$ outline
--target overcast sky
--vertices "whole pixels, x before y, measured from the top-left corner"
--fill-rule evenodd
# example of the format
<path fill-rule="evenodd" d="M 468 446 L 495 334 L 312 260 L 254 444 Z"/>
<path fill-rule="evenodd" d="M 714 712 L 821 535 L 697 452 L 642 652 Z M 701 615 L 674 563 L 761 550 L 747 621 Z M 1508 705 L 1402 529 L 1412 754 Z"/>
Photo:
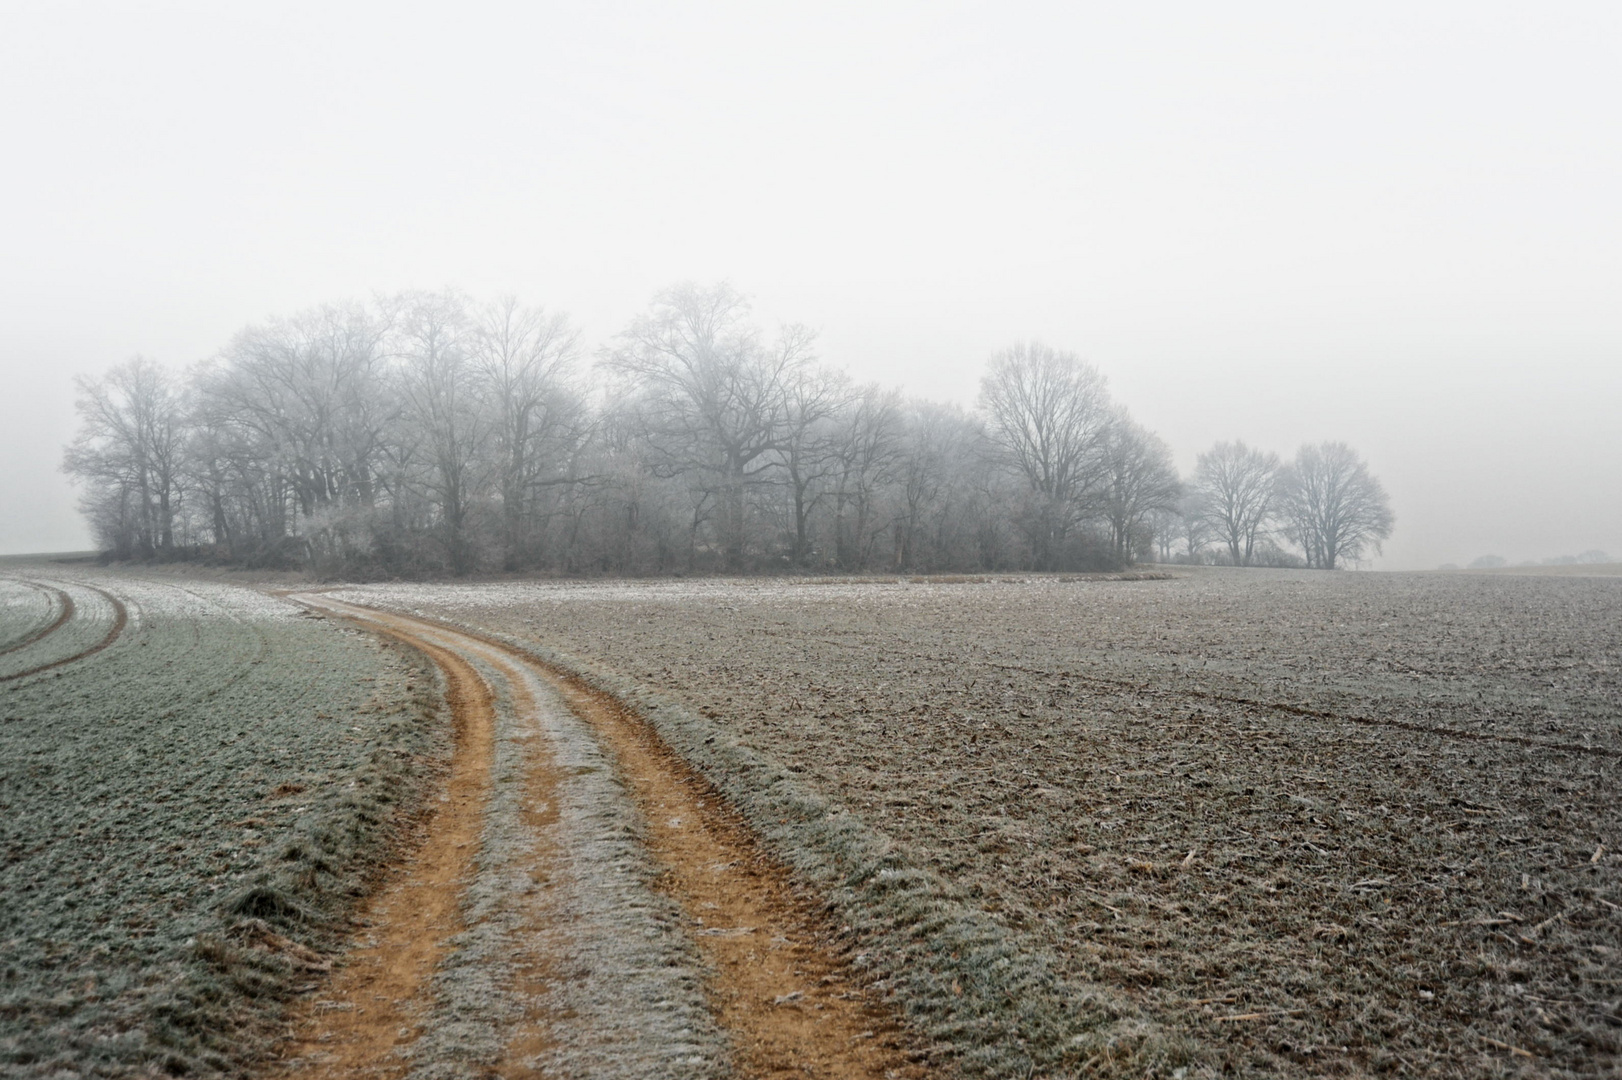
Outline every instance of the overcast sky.
<path fill-rule="evenodd" d="M 1622 4 L 735 4 L 85 4 L 4 0 L 0 23 L 0 553 L 87 547 L 59 460 L 74 427 L 72 379 L 140 353 L 179 367 L 210 355 L 240 326 L 330 300 L 449 285 L 483 296 L 509 292 L 569 312 L 594 348 L 672 281 L 726 279 L 753 297 L 762 322 L 802 321 L 820 330 L 820 355 L 858 376 L 969 404 L 991 351 L 1033 337 L 1091 358 L 1135 416 L 1169 440 L 1184 470 L 1214 440 L 1239 438 L 1289 454 L 1304 440 L 1343 439 L 1358 447 L 1392 493 L 1398 524 L 1377 567 L 1424 568 L 1493 552 L 1517 561 L 1601 548 L 1622 556 Z"/>

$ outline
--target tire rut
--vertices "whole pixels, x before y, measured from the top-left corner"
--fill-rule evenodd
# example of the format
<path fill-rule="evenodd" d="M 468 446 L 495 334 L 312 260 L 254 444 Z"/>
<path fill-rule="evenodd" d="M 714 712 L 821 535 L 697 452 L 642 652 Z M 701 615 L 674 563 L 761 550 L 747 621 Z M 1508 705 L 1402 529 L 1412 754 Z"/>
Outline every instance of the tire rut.
<path fill-rule="evenodd" d="M 411 1062 L 399 1052 L 422 1036 L 431 979 L 450 947 L 449 939 L 462 930 L 461 895 L 472 868 L 489 789 L 494 709 L 488 688 L 473 666 L 453 652 L 376 624 L 371 627 L 424 652 L 442 672 L 446 685 L 445 699 L 453 718 L 455 746 L 443 795 L 422 826 L 420 842 L 360 913 L 360 924 L 372 931 L 353 947 L 320 995 L 294 1012 L 292 1037 L 281 1053 L 292 1075 L 315 1080 L 360 1077 L 384 1080 L 405 1075 Z"/>
<path fill-rule="evenodd" d="M 551 670 L 570 705 L 589 720 L 619 758 L 622 775 L 648 821 L 650 845 L 667 870 L 663 886 L 693 922 L 698 946 L 717 973 L 710 995 L 720 1025 L 731 1037 L 740 1076 L 755 1078 L 820 1077 L 857 1078 L 918 1077 L 925 1073 L 906 1053 L 906 1036 L 893 1013 L 865 992 L 851 970 L 822 940 L 829 930 L 811 900 L 795 891 L 788 869 L 768 855 L 739 814 L 643 720 L 614 699 L 566 674 Z"/>
<path fill-rule="evenodd" d="M 33 631 L 0 650 L 0 657 L 21 650 L 41 640 L 62 627 L 74 616 L 75 605 L 70 595 L 64 590 L 37 582 L 15 579 L 27 586 L 45 593 L 48 597 L 54 596 L 58 612 L 51 622 Z"/>
<path fill-rule="evenodd" d="M 1114 678 L 1061 669 L 1047 669 L 972 657 L 945 658 L 923 652 L 910 652 L 903 654 L 918 660 L 961 668 L 973 664 L 993 670 L 1012 671 L 1048 679 L 1066 679 L 1116 691 L 1126 690 L 1138 695 L 1220 703 L 1254 710 L 1280 713 L 1312 720 L 1402 730 L 1438 738 L 1515 745 L 1536 749 L 1606 757 L 1622 757 L 1622 750 L 1586 744 L 1536 739 L 1507 733 L 1469 730 L 1387 718 L 1380 718 L 1316 709 L 1304 704 L 1270 701 L 1184 687 L 1162 688 L 1139 681 Z M 819 642 L 849 651 L 862 646 L 831 638 L 817 638 Z"/>
<path fill-rule="evenodd" d="M 113 644 L 122 634 L 128 623 L 128 612 L 126 606 L 120 598 L 105 590 L 88 585 L 80 586 L 98 594 L 108 601 L 114 612 L 113 622 L 107 634 L 95 644 L 79 652 L 25 670 L 0 677 L 0 682 L 9 682 L 54 669 L 99 653 Z M 72 618 L 76 610 L 70 603 L 64 607 L 64 616 L 51 629 L 56 629 Z M 43 635 L 35 641 L 43 640 Z"/>
<path fill-rule="evenodd" d="M 485 1051 L 475 1075 L 692 1076 L 885 1078 L 924 1076 L 898 1020 L 828 944 L 833 929 L 813 900 L 796 892 L 787 868 L 769 856 L 742 818 L 639 717 L 617 701 L 497 640 L 423 619 L 306 595 L 305 604 L 381 631 L 420 649 L 450 675 L 486 683 L 480 708 L 493 715 L 498 696 L 515 716 L 536 718 L 521 777 L 507 766 L 487 802 L 499 819 L 503 783 L 524 786 L 521 817 L 530 834 L 522 876 L 510 856 L 491 851 L 484 871 L 467 866 L 450 888 L 465 909 L 485 912 L 467 928 L 455 959 L 445 945 L 417 957 L 413 984 L 382 995 L 415 1003 L 371 1006 L 379 991 L 349 972 L 386 963 L 383 955 L 406 946 L 402 934 L 375 914 L 379 931 L 335 977 L 324 998 L 336 1005 L 305 1010 L 294 1052 L 306 1056 L 338 1043 L 353 1048 L 299 1074 L 315 1077 L 404 1075 L 421 1023 L 458 992 L 453 980 L 434 990 L 432 969 L 464 967 L 483 955 L 473 942 L 483 932 L 490 949 L 484 1004 L 501 1017 L 499 1052 Z M 402 893 L 417 873 L 412 862 L 382 896 Z M 442 846 L 443 821 L 431 822 L 427 847 Z M 479 1054 L 467 1050 L 457 1062 L 466 1069 Z"/>

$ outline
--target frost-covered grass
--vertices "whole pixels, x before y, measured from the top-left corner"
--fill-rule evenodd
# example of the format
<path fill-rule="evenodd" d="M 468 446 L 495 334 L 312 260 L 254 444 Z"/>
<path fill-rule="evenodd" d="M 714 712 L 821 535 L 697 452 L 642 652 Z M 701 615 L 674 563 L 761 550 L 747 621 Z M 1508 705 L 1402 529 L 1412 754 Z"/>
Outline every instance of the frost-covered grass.
<path fill-rule="evenodd" d="M 55 618 L 56 612 L 51 594 L 43 589 L 18 581 L 0 578 L 0 651 L 10 649 L 47 625 Z"/>
<path fill-rule="evenodd" d="M 0 680 L 72 657 L 96 646 L 105 640 L 116 624 L 117 610 L 109 597 L 89 586 L 85 581 L 56 576 L 44 579 L 73 598 L 74 610 L 72 619 L 46 635 L 0 657 Z M 139 607 L 130 603 L 127 614 L 132 621 L 139 621 Z"/>
<path fill-rule="evenodd" d="M 309 955 L 278 941 L 330 950 L 439 756 L 436 680 L 413 657 L 354 630 L 302 616 L 297 606 L 231 586 L 79 571 L 68 588 L 92 584 L 125 598 L 131 626 L 115 646 L 83 660 L 0 686 L 0 1037 L 0 1073 L 9 1076 L 133 1076 L 158 1071 L 195 1076 L 237 1071 L 262 1048 L 289 993 L 310 977 Z M 62 580 L 62 567 L 40 567 L 40 575 Z"/>

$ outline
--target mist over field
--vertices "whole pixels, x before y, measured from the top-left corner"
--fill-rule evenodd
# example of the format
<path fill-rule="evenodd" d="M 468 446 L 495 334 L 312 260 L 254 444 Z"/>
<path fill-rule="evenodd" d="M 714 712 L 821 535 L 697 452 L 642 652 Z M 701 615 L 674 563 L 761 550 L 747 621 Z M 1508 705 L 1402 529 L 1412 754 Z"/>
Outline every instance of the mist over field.
<path fill-rule="evenodd" d="M 677 14 L 652 6 L 422 9 L 297 5 L 256 12 L 16 4 L 0 17 L 0 132 L 14 166 L 0 176 L 0 233 L 6 237 L 0 351 L 0 553 L 86 548 L 93 540 L 60 462 L 77 429 L 74 376 L 98 377 L 139 353 L 179 373 L 226 350 L 239 331 L 330 304 L 454 287 L 480 299 L 510 294 L 570 317 L 587 377 L 660 291 L 684 281 L 735 286 L 767 340 L 785 323 L 808 326 L 818 362 L 913 397 L 978 409 L 989 358 L 1022 342 L 1042 342 L 1094 366 L 1139 427 L 1163 439 L 1183 480 L 1216 443 L 1238 440 L 1288 461 L 1304 443 L 1346 442 L 1388 492 L 1396 526 L 1362 564 L 1391 570 L 1622 552 L 1622 314 L 1619 310 L 1622 146 L 1608 107 L 1622 92 L 1622 18 L 1610 5 L 1571 5 L 1552 12 L 1463 4 L 1321 12 L 1276 5 L 1138 12 L 1041 6 L 901 5 L 782 13 L 719 5 Z"/>
<path fill-rule="evenodd" d="M 1622 8 L 1615 4 L 931 4 L 377 3 L 0 3 L 0 1077 L 45 1080 L 583 1077 L 1210 1080 L 1226 1077 L 1622 1078 L 1622 130 Z"/>

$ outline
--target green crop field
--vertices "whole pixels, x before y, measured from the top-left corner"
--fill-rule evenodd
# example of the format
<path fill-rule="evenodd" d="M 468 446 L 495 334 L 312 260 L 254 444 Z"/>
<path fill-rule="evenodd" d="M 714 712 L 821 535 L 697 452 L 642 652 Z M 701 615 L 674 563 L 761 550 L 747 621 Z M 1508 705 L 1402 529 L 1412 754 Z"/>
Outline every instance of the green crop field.
<path fill-rule="evenodd" d="M 59 599 L 48 588 L 22 581 L 0 577 L 0 657 L 20 649 L 47 628 L 56 616 L 61 606 Z"/>
<path fill-rule="evenodd" d="M 122 1076 L 236 1071 L 273 1036 L 282 1003 L 311 974 L 309 954 L 286 943 L 331 947 L 346 930 L 345 916 L 417 788 L 442 750 L 432 733 L 436 685 L 411 656 L 383 646 L 373 637 L 304 617 L 296 606 L 237 587 L 38 567 L 32 576 L 73 596 L 79 614 L 61 629 L 0 661 L 0 930 L 0 1071 L 9 1076 Z M 36 627 L 50 618 L 41 590 L 5 584 L 6 627 Z M 60 660 L 103 640 L 112 620 L 112 597 L 128 608 L 128 626 L 107 649 L 33 675 L 6 678 L 43 662 Z"/>

